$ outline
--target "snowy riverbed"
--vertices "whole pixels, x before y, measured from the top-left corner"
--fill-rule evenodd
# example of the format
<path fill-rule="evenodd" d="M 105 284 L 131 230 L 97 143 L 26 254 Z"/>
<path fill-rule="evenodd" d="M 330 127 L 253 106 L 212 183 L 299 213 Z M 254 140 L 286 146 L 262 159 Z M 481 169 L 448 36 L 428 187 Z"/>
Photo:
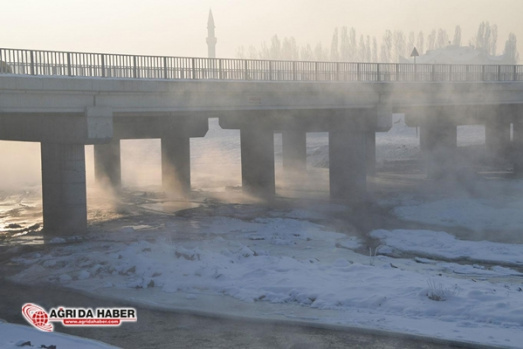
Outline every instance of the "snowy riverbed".
<path fill-rule="evenodd" d="M 141 218 L 141 224 L 94 232 L 80 243 L 70 243 L 58 238 L 46 252 L 34 252 L 14 258 L 14 262 L 25 267 L 11 279 L 19 282 L 33 284 L 49 282 L 96 294 L 115 295 L 137 302 L 168 308 L 185 308 L 202 312 L 225 313 L 230 315 L 285 319 L 337 325 L 359 326 L 450 339 L 517 347 L 523 342 L 523 275 L 520 271 L 523 264 L 523 245 L 481 241 L 461 241 L 444 232 L 413 230 L 376 230 L 369 234 L 379 240 L 379 246 L 368 246 L 361 239 L 309 220 L 307 210 L 258 210 L 250 205 L 224 209 L 231 214 L 158 220 Z M 324 205 L 322 210 L 309 213 L 314 220 L 342 211 L 344 207 Z M 410 257 L 388 257 L 395 250 L 407 251 Z M 223 305 L 215 300 L 225 298 Z M 370 250 L 369 254 L 362 254 L 361 250 Z"/>
<path fill-rule="evenodd" d="M 11 260 L 22 269 L 11 278 L 15 281 L 28 284 L 52 283 L 98 295 L 168 309 L 188 309 L 197 312 L 368 328 L 477 343 L 522 348 L 523 339 L 523 245 L 502 234 L 507 231 L 516 236 L 523 225 L 521 218 L 523 183 L 517 180 L 500 180 L 495 182 L 481 182 L 482 190 L 471 193 L 465 190 L 430 196 L 401 191 L 378 200 L 377 205 L 405 223 L 405 228 L 382 228 L 357 234 L 335 221 L 350 211 L 350 207 L 319 202 L 300 208 L 268 208 L 262 205 L 200 202 L 199 206 L 180 215 L 151 213 L 121 218 L 114 216 L 115 222 L 102 224 L 106 216 L 99 218 L 88 235 L 78 240 L 55 239 L 46 249 L 19 255 Z M 378 135 L 378 162 L 400 153 L 406 160 L 415 155 L 417 140 L 415 129 L 405 127 L 399 118 L 390 134 Z M 504 242 L 484 239 L 463 240 L 450 233 L 456 229 L 481 233 L 483 238 L 497 231 L 506 238 Z M 325 162 L 326 148 L 313 138 L 309 145 L 309 155 L 315 163 Z M 474 129 L 463 138 L 466 144 L 480 144 L 482 134 Z M 439 229 L 412 229 L 412 223 L 434 227 Z M 162 204 L 149 204 L 138 207 L 154 211 Z M 15 253 L 19 247 L 12 245 L 11 252 Z M 206 166 L 203 158 L 201 163 L 194 166 Z M 487 187 L 496 195 L 488 195 Z"/>

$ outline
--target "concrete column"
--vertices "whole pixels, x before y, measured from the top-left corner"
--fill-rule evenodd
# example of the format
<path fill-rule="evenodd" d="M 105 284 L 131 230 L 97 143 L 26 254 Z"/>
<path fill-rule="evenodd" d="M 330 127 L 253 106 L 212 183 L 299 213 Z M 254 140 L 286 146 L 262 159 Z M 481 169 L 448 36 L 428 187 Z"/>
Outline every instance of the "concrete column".
<path fill-rule="evenodd" d="M 191 189 L 190 170 L 190 136 L 184 132 L 173 132 L 161 137 L 161 142 L 162 181 L 164 189 L 170 197 L 185 197 L 189 194 Z"/>
<path fill-rule="evenodd" d="M 450 173 L 455 173 L 456 167 L 457 135 L 457 127 L 445 115 L 443 110 L 436 109 L 428 113 L 420 128 L 420 143 L 422 151 L 422 157 L 425 163 L 427 177 L 433 179 L 441 179 L 445 177 Z"/>
<path fill-rule="evenodd" d="M 243 126 L 240 130 L 242 182 L 243 190 L 250 194 L 263 198 L 270 199 L 275 195 L 275 176 L 274 153 L 274 131 L 258 122 L 253 120 L 251 124 Z"/>
<path fill-rule="evenodd" d="M 514 118 L 513 129 L 512 154 L 512 158 L 514 169 L 514 174 L 518 177 L 523 177 L 523 120 L 522 115 L 519 115 Z"/>
<path fill-rule="evenodd" d="M 306 173 L 306 132 L 299 130 L 286 130 L 282 132 L 282 147 L 283 167 L 286 172 L 292 172 L 304 174 Z"/>
<path fill-rule="evenodd" d="M 367 164 L 366 162 L 367 170 L 367 175 L 372 176 L 376 175 L 376 134 L 374 130 L 369 130 L 367 133 L 366 150 Z"/>
<path fill-rule="evenodd" d="M 118 190 L 121 186 L 121 168 L 120 145 L 120 139 L 113 139 L 109 144 L 100 144 L 94 145 L 94 158 L 95 176 L 96 180 L 99 184 L 108 185 L 112 188 Z"/>
<path fill-rule="evenodd" d="M 485 126 L 485 135 L 486 145 L 487 151 L 489 155 L 495 158 L 502 159 L 507 157 L 510 146 L 510 121 L 502 118 L 495 116 L 487 119 Z"/>
<path fill-rule="evenodd" d="M 354 202 L 364 200 L 366 196 L 366 186 L 367 142 L 368 133 L 360 119 L 352 120 L 343 119 L 334 121 L 329 132 L 329 159 L 330 195 L 332 199 Z"/>
<path fill-rule="evenodd" d="M 59 235 L 75 235 L 86 232 L 87 222 L 85 155 L 84 144 L 62 144 L 42 142 L 41 146 L 43 214 L 44 228 L 44 234 L 48 236 Z"/>

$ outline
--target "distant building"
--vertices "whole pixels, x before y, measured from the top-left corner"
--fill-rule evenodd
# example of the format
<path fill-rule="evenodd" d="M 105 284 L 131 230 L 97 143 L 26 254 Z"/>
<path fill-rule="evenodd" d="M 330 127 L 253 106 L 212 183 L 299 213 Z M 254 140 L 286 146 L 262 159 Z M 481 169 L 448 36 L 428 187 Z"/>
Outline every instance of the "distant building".
<path fill-rule="evenodd" d="M 446 47 L 428 51 L 424 54 L 417 57 L 416 59 L 416 63 L 421 64 L 479 64 L 483 65 L 492 64 L 512 64 L 508 58 L 503 55 L 495 56 L 489 55 L 486 51 L 469 46 L 462 46 L 448 45 Z M 414 61 L 413 57 L 407 58 L 400 56 L 400 63 L 413 63 Z"/>
<path fill-rule="evenodd" d="M 208 31 L 207 43 L 208 47 L 208 58 L 216 58 L 216 47 L 217 39 L 215 36 L 215 27 L 212 12 L 210 9 L 209 14 L 207 27 Z"/>

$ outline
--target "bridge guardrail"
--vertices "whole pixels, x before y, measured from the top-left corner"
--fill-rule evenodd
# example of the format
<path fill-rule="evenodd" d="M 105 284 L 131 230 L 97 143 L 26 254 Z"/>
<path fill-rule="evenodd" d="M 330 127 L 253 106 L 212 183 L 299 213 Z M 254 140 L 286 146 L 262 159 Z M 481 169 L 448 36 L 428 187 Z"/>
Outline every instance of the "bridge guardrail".
<path fill-rule="evenodd" d="M 49 51 L 0 48 L 0 73 L 23 75 L 95 77 L 108 78 L 216 80 L 292 81 L 396 82 L 435 81 L 523 81 L 523 65 L 492 65 L 373 63 L 294 61 L 181 57 L 151 56 Z"/>

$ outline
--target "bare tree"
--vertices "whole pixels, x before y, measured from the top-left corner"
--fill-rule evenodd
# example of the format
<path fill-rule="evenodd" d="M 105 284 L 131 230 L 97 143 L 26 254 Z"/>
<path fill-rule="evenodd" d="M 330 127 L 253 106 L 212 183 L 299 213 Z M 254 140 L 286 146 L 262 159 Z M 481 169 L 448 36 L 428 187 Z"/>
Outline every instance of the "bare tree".
<path fill-rule="evenodd" d="M 350 51 L 349 60 L 352 61 L 356 61 L 357 59 L 357 47 L 356 36 L 356 32 L 355 28 L 351 27 L 350 31 L 350 35 L 349 40 L 350 38 Z"/>
<path fill-rule="evenodd" d="M 447 46 L 449 42 L 449 38 L 448 34 L 445 29 L 440 28 L 438 31 L 437 39 L 436 44 L 436 48 L 442 48 Z"/>
<path fill-rule="evenodd" d="M 417 42 L 416 44 L 419 54 L 423 54 L 425 50 L 424 51 L 425 45 L 424 47 L 425 43 L 424 35 L 423 31 L 420 31 L 418 34 L 417 38 Z"/>
<path fill-rule="evenodd" d="M 485 22 L 481 22 L 478 29 L 475 40 L 476 46 L 476 48 L 480 49 L 484 48 L 485 30 L 486 23 Z"/>
<path fill-rule="evenodd" d="M 461 46 L 462 35 L 461 28 L 458 24 L 455 28 L 455 31 L 452 44 L 455 46 Z"/>
<path fill-rule="evenodd" d="M 270 55 L 271 58 L 274 59 L 281 59 L 281 42 L 278 37 L 277 35 L 274 35 L 271 40 Z"/>
<path fill-rule="evenodd" d="M 498 33 L 498 29 L 496 24 L 493 24 L 491 28 L 491 41 L 490 54 L 495 56 L 497 52 L 497 43 Z"/>
<path fill-rule="evenodd" d="M 398 61 L 400 56 L 406 57 L 406 43 L 405 36 L 402 31 L 394 31 L 393 35 L 394 49 L 394 53 L 393 62 L 397 62 Z"/>
<path fill-rule="evenodd" d="M 436 30 L 432 30 L 428 37 L 428 50 L 433 50 L 437 47 L 435 45 L 436 43 Z"/>
<path fill-rule="evenodd" d="M 391 31 L 387 30 L 384 35 L 382 41 L 381 49 L 380 60 L 385 63 L 391 62 L 392 50 L 393 45 L 392 43 L 393 39 L 392 38 L 393 36 Z"/>
<path fill-rule="evenodd" d="M 369 35 L 368 34 L 366 38 L 365 53 L 365 57 L 364 61 L 367 62 L 371 62 L 372 58 L 371 49 L 371 40 Z"/>
<path fill-rule="evenodd" d="M 310 61 L 314 60 L 314 54 L 310 45 L 311 44 L 307 44 L 306 46 L 301 48 L 300 53 L 301 60 Z"/>
<path fill-rule="evenodd" d="M 515 34 L 514 33 L 510 33 L 508 38 L 505 44 L 505 46 L 503 54 L 505 58 L 507 64 L 515 64 L 518 62 L 519 58 L 519 54 L 517 48 L 517 39 Z"/>
<path fill-rule="evenodd" d="M 414 31 L 411 31 L 409 34 L 407 48 L 407 54 L 410 54 L 415 46 L 415 35 Z"/>
<path fill-rule="evenodd" d="M 360 35 L 360 37 L 358 49 L 358 57 L 357 61 L 359 61 L 360 62 L 365 60 L 365 56 L 366 52 L 364 39 L 363 35 Z"/>
<path fill-rule="evenodd" d="M 330 58 L 331 61 L 339 61 L 338 41 L 338 28 L 335 28 L 331 43 Z"/>
<path fill-rule="evenodd" d="M 299 51 L 294 37 L 290 37 L 292 38 L 284 38 L 283 43 L 281 49 L 281 58 L 287 60 L 298 60 L 299 58 Z"/>
<path fill-rule="evenodd" d="M 377 41 L 376 37 L 373 37 L 372 50 L 372 62 L 378 62 L 378 48 Z"/>
<path fill-rule="evenodd" d="M 328 61 L 329 57 L 329 52 L 325 49 L 324 49 L 322 44 L 320 41 L 316 46 L 314 50 L 314 59 L 320 61 Z"/>
<path fill-rule="evenodd" d="M 347 27 L 343 27 L 341 32 L 340 53 L 340 60 L 345 61 L 350 61 L 350 41 Z"/>

